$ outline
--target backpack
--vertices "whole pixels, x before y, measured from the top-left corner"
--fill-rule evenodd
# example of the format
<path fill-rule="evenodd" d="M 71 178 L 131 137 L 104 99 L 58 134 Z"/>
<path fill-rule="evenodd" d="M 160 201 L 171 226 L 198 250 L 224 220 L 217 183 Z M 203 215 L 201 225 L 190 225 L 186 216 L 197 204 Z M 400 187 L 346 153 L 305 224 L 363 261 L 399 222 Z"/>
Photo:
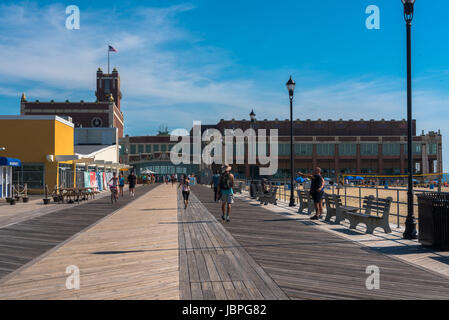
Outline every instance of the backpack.
<path fill-rule="evenodd" d="M 221 176 L 220 184 L 220 188 L 224 190 L 228 190 L 232 188 L 232 181 L 229 173 L 226 173 Z"/>

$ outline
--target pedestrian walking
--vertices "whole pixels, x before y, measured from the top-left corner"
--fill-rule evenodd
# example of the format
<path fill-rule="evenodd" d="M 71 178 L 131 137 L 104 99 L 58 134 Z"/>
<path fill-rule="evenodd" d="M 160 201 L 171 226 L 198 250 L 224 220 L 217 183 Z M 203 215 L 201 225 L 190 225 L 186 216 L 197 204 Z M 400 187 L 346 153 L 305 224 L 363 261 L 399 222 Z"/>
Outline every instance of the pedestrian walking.
<path fill-rule="evenodd" d="M 182 176 L 179 186 L 178 184 L 178 188 L 181 187 L 182 193 L 183 198 L 185 207 L 184 209 L 187 209 L 189 199 L 190 191 L 190 179 L 185 175 Z"/>
<path fill-rule="evenodd" d="M 128 178 L 129 190 L 132 197 L 134 197 L 135 196 L 134 191 L 137 179 L 136 175 L 135 175 L 134 171 L 130 171 L 132 172 L 128 175 Z"/>
<path fill-rule="evenodd" d="M 119 179 L 119 188 L 120 196 L 123 197 L 124 195 L 124 190 L 125 180 L 122 172 L 120 172 Z"/>
<path fill-rule="evenodd" d="M 212 189 L 213 187 L 214 193 L 214 202 L 216 202 L 219 200 L 218 187 L 219 182 L 220 178 L 220 173 L 219 175 L 218 169 L 213 176 L 212 178 L 211 185 Z"/>
<path fill-rule="evenodd" d="M 224 171 L 220 178 L 218 186 L 218 192 L 220 193 L 220 197 L 222 204 L 222 220 L 230 223 L 230 216 L 231 206 L 234 201 L 234 191 L 233 193 L 234 176 L 230 172 L 232 168 L 228 164 L 224 169 Z"/>
<path fill-rule="evenodd" d="M 313 220 L 317 220 L 321 217 L 323 210 L 323 206 L 322 202 L 324 194 L 324 190 L 325 182 L 324 178 L 321 175 L 321 168 L 317 167 L 313 170 L 313 175 L 305 174 L 298 172 L 300 176 L 311 179 L 310 194 L 314 202 L 316 214 L 310 218 Z"/>

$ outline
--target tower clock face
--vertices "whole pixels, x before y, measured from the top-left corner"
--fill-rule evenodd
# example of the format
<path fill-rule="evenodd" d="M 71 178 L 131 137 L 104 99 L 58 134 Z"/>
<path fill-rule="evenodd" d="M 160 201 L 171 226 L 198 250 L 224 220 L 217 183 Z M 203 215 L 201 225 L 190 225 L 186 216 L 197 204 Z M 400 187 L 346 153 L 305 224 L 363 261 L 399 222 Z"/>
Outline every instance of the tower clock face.
<path fill-rule="evenodd" d="M 96 117 L 92 119 L 91 123 L 93 127 L 101 127 L 103 123 L 101 118 Z"/>

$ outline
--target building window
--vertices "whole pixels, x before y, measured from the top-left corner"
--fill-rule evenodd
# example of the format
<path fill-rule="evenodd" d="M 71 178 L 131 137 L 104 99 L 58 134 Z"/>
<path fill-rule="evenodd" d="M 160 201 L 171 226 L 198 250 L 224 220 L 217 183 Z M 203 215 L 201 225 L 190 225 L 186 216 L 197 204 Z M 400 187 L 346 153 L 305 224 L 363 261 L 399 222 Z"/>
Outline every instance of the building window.
<path fill-rule="evenodd" d="M 110 93 L 110 80 L 108 79 L 103 80 L 105 81 L 105 85 L 104 92 L 107 93 L 105 94 Z"/>
<path fill-rule="evenodd" d="M 130 154 L 134 154 L 138 153 L 136 151 L 136 146 L 135 144 L 131 144 L 130 147 Z"/>
<path fill-rule="evenodd" d="M 145 147 L 145 153 L 151 153 L 151 144 L 146 144 Z"/>
<path fill-rule="evenodd" d="M 320 156 L 333 156 L 334 154 L 334 144 L 317 144 L 317 155 Z"/>
<path fill-rule="evenodd" d="M 153 152 L 159 152 L 159 144 L 154 144 L 153 147 Z"/>
<path fill-rule="evenodd" d="M 361 143 L 360 146 L 360 151 L 361 155 L 367 155 L 369 156 L 378 155 L 378 144 L 372 143 Z"/>
<path fill-rule="evenodd" d="M 299 143 L 295 144 L 295 153 L 296 155 L 305 156 L 311 156 L 312 154 L 313 145 L 311 144 L 310 144 Z"/>
<path fill-rule="evenodd" d="M 22 164 L 22 167 L 13 167 L 13 177 L 12 175 L 13 184 L 18 184 L 23 185 L 26 183 L 28 188 L 33 189 L 44 189 L 44 174 L 45 176 L 44 164 Z"/>
<path fill-rule="evenodd" d="M 391 156 L 392 155 L 400 155 L 400 144 L 398 143 L 387 143 L 382 145 L 382 151 L 383 155 Z"/>
<path fill-rule="evenodd" d="M 162 144 L 161 147 L 161 152 L 166 152 L 167 150 L 167 145 L 166 144 Z"/>
<path fill-rule="evenodd" d="M 421 144 L 419 143 L 413 143 L 412 146 L 412 150 L 413 154 L 418 155 L 422 154 L 421 153 Z M 407 156 L 408 152 L 408 145 L 406 144 L 404 144 L 404 152 Z"/>
<path fill-rule="evenodd" d="M 341 143 L 343 144 L 339 144 L 339 155 L 344 156 L 355 156 L 357 152 L 357 145 L 353 143 Z"/>
<path fill-rule="evenodd" d="M 119 153 L 120 155 L 124 155 L 127 154 L 126 149 L 126 145 L 122 144 L 120 144 Z"/>
<path fill-rule="evenodd" d="M 279 147 L 278 154 L 280 156 L 285 156 L 290 155 L 290 144 L 284 143 L 279 143 L 278 146 Z"/>
<path fill-rule="evenodd" d="M 101 127 L 103 124 L 103 122 L 101 118 L 97 117 L 96 117 L 92 119 L 91 124 L 94 127 Z"/>
<path fill-rule="evenodd" d="M 433 143 L 429 143 L 431 144 L 428 144 L 428 154 L 431 155 L 436 155 L 437 153 L 437 144 Z"/>
<path fill-rule="evenodd" d="M 138 153 L 140 154 L 144 153 L 144 145 L 143 144 L 139 144 L 138 147 Z"/>

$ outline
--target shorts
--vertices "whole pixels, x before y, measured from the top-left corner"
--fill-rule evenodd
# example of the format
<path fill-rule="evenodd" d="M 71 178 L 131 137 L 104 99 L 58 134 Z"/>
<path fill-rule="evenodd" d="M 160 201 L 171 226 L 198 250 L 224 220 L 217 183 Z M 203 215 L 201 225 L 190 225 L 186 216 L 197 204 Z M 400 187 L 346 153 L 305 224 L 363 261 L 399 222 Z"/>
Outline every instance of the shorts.
<path fill-rule="evenodd" d="M 188 201 L 189 197 L 190 191 L 182 191 L 183 199 L 186 201 Z"/>
<path fill-rule="evenodd" d="M 234 195 L 232 194 L 225 194 L 221 193 L 221 195 L 220 200 L 224 203 L 232 204 L 234 201 Z"/>
<path fill-rule="evenodd" d="M 310 196 L 311 196 L 314 202 L 315 203 L 319 203 L 323 198 L 324 194 L 324 190 L 320 190 L 322 191 L 318 191 L 310 192 Z"/>
<path fill-rule="evenodd" d="M 132 189 L 136 188 L 135 187 L 135 184 L 129 184 L 129 188 Z"/>

